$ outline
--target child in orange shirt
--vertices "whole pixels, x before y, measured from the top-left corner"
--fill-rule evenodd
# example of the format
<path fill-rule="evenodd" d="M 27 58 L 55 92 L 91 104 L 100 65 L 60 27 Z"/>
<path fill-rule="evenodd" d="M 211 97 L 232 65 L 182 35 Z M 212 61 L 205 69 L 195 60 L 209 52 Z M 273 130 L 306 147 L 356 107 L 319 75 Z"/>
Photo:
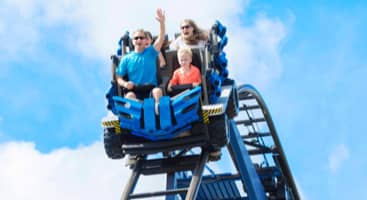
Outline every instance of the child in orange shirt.
<path fill-rule="evenodd" d="M 195 66 L 191 64 L 192 60 L 192 52 L 190 48 L 188 47 L 182 47 L 178 50 L 177 55 L 180 66 L 179 68 L 175 70 L 173 76 L 170 81 L 168 85 L 168 91 L 172 92 L 172 86 L 186 84 L 192 84 L 193 88 L 194 87 L 200 84 L 201 84 L 201 75 L 199 69 Z"/>

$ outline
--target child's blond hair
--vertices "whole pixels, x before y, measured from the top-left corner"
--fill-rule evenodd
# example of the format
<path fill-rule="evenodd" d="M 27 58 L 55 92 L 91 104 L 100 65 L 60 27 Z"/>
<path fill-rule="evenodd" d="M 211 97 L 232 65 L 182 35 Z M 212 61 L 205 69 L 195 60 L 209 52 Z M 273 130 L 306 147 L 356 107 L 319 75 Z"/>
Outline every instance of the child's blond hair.
<path fill-rule="evenodd" d="M 177 52 L 177 56 L 180 57 L 180 55 L 187 54 L 191 56 L 189 57 L 192 57 L 192 53 L 191 48 L 187 47 L 184 46 L 184 47 L 179 48 Z"/>

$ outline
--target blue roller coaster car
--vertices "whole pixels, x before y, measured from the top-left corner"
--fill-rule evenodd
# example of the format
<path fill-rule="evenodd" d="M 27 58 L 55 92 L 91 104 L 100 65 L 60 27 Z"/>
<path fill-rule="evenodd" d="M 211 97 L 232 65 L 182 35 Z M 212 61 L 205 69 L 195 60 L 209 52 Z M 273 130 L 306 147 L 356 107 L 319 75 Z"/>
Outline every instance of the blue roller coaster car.
<path fill-rule="evenodd" d="M 166 92 L 166 86 L 173 72 L 178 67 L 177 50 L 162 49 L 163 53 L 167 62 L 167 67 L 163 68 L 157 67 L 158 79 L 165 95 L 160 98 L 158 116 L 155 112 L 154 98 L 147 98 L 143 100 L 139 100 L 124 98 L 119 87 L 116 83 L 114 72 L 122 56 L 132 50 L 128 32 L 120 39 L 117 54 L 112 56 L 112 85 L 106 96 L 108 103 L 107 109 L 111 111 L 108 116 L 102 119 L 102 125 L 104 129 L 104 145 L 107 156 L 112 159 L 122 159 L 126 154 L 137 155 L 144 155 L 161 152 L 168 152 L 180 149 L 187 149 L 198 146 L 206 148 L 212 151 L 216 151 L 228 143 L 228 120 L 236 116 L 238 112 L 238 100 L 235 82 L 228 78 L 227 60 L 223 48 L 227 43 L 226 28 L 217 20 L 210 32 L 208 41 L 205 48 L 198 48 L 192 49 L 193 55 L 192 63 L 200 69 L 203 83 L 195 88 L 190 85 L 178 86 L 174 89 L 175 94 Z"/>

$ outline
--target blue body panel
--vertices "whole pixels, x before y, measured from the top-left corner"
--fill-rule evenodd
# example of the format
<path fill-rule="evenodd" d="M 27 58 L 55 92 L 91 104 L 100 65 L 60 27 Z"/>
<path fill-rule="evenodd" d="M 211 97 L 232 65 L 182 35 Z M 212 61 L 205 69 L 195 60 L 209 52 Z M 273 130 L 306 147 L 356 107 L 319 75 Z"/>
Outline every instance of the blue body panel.
<path fill-rule="evenodd" d="M 185 95 L 180 95 L 174 99 L 172 101 L 172 105 L 174 112 L 174 116 L 177 121 L 178 124 L 183 123 L 185 123 L 191 121 L 195 121 L 199 119 L 198 113 L 199 103 L 198 101 L 201 94 L 201 87 L 197 87 L 187 92 L 183 94 Z"/>
<path fill-rule="evenodd" d="M 126 129 L 130 130 L 132 134 L 149 139 L 154 141 L 159 140 L 170 139 L 185 130 L 191 129 L 191 124 L 201 119 L 199 112 L 200 104 L 201 86 L 188 90 L 173 98 L 166 96 L 160 97 L 159 112 L 159 116 L 156 115 L 155 110 L 155 103 L 153 98 L 146 98 L 143 102 L 116 96 L 113 99 L 115 103 L 115 108 L 120 121 L 120 127 Z"/>
<path fill-rule="evenodd" d="M 154 107 L 155 106 L 155 102 L 153 98 L 147 98 L 149 99 L 144 99 L 143 107 L 144 109 L 144 127 L 147 132 L 153 132 L 156 130 L 156 126 L 155 119 L 156 119 Z"/>
<path fill-rule="evenodd" d="M 142 109 L 142 104 L 136 100 L 124 98 L 119 96 L 114 96 L 113 99 L 115 103 L 115 107 L 117 115 L 119 116 L 120 126 L 123 124 L 124 128 L 131 129 L 139 129 L 141 126 L 141 122 L 140 124 Z"/>
<path fill-rule="evenodd" d="M 160 128 L 163 130 L 169 130 L 169 128 L 173 125 L 171 113 L 172 112 L 171 107 L 170 101 L 170 97 L 166 96 L 164 96 L 160 98 L 159 106 L 160 120 Z"/>

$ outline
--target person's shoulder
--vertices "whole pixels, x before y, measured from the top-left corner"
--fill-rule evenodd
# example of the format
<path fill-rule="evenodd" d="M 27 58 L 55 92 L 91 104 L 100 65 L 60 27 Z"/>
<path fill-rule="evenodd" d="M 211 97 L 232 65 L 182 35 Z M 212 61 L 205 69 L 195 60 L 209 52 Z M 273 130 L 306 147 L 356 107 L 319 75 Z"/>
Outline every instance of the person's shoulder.
<path fill-rule="evenodd" d="M 125 60 L 129 59 L 137 54 L 135 53 L 137 52 L 133 51 L 131 52 L 130 52 L 123 56 L 122 59 Z"/>
<path fill-rule="evenodd" d="M 180 44 L 184 44 L 184 40 L 182 36 L 180 36 L 182 35 L 178 36 L 175 40 L 176 43 Z"/>
<path fill-rule="evenodd" d="M 178 67 L 178 68 L 174 70 L 174 74 L 176 74 L 180 72 L 181 68 L 182 67 Z"/>
<path fill-rule="evenodd" d="M 182 46 L 183 41 L 181 36 L 179 36 L 171 42 L 169 46 L 169 48 L 173 50 L 177 50 L 180 46 L 181 44 Z"/>
<path fill-rule="evenodd" d="M 153 45 L 149 45 L 148 48 L 147 46 L 145 50 L 154 50 L 155 49 Z"/>
<path fill-rule="evenodd" d="M 149 46 L 144 49 L 144 52 L 156 52 L 157 54 L 157 52 L 154 46 L 152 45 Z"/>
<path fill-rule="evenodd" d="M 208 42 L 205 40 L 199 40 L 199 44 L 202 44 L 204 45 Z"/>
<path fill-rule="evenodd" d="M 196 71 L 200 72 L 198 67 L 192 64 L 191 65 L 192 69 L 195 71 Z"/>

